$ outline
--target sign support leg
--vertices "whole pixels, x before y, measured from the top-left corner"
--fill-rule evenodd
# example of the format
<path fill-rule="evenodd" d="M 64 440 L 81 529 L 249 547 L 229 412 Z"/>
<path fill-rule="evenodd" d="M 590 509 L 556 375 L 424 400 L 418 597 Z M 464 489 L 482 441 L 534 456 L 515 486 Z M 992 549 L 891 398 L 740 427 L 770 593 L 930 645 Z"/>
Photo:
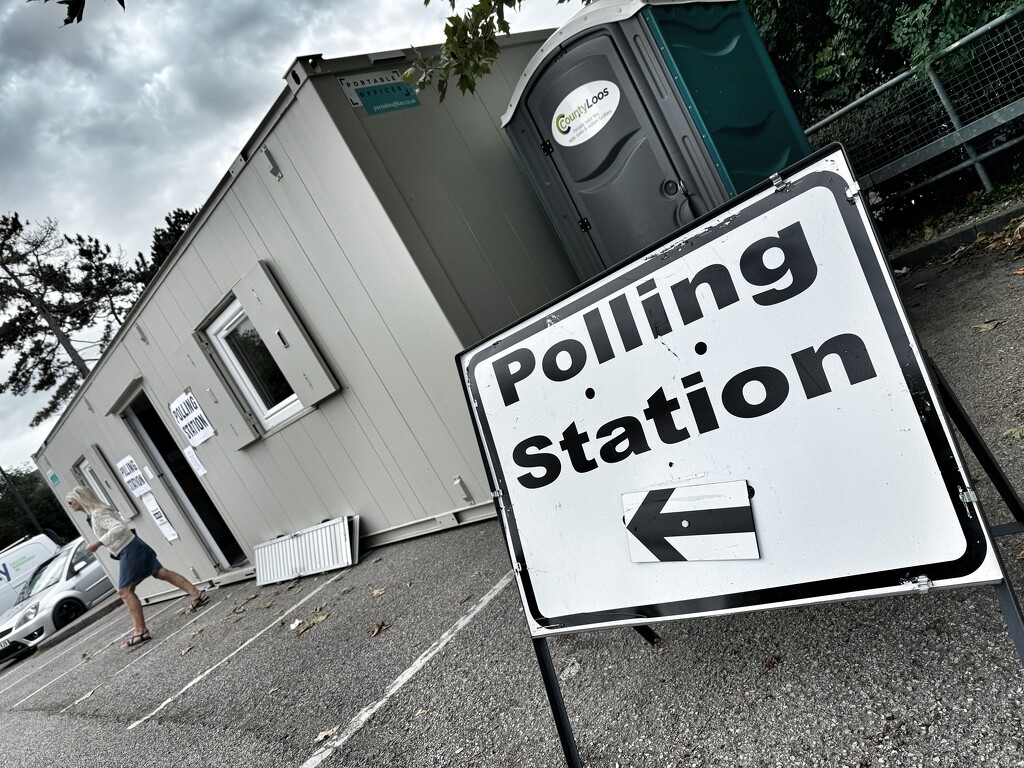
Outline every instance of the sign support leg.
<path fill-rule="evenodd" d="M 1024 617 L 1015 591 L 1006 576 L 1001 557 L 997 551 L 998 556 L 1003 573 L 1003 580 L 994 585 L 1004 619 L 1007 624 L 1008 631 L 1015 645 L 1019 660 L 1024 666 Z"/>
<path fill-rule="evenodd" d="M 646 641 L 660 651 L 667 648 L 662 638 L 648 625 L 636 625 L 632 628 Z"/>
<path fill-rule="evenodd" d="M 1016 521 L 992 527 L 991 532 L 993 536 L 998 537 L 1024 532 L 1024 504 L 989 449 L 987 445 L 961 404 L 934 363 L 929 358 L 929 365 L 945 409 L 993 484 Z"/>
<path fill-rule="evenodd" d="M 1024 505 L 982 437 L 945 379 L 933 362 L 929 358 L 928 363 L 935 380 L 944 407 L 1012 514 L 1016 521 L 990 528 L 986 520 L 982 520 L 993 537 L 997 537 L 1024 532 Z M 1003 579 L 994 586 L 1003 616 L 1017 652 L 1019 661 L 1024 665 L 1024 616 L 1015 591 L 1007 576 L 1001 553 L 996 545 L 994 549 Z"/>
<path fill-rule="evenodd" d="M 567 714 L 556 674 L 545 638 L 534 638 L 533 643 L 545 688 L 554 718 L 556 727 L 566 761 L 567 768 L 583 768 L 578 752 L 570 721 Z"/>

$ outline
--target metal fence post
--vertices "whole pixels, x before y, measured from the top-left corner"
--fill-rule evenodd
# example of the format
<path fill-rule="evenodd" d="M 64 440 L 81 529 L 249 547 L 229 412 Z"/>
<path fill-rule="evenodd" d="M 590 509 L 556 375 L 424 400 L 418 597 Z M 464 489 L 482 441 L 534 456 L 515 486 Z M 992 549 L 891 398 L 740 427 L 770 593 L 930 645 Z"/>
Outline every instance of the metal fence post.
<path fill-rule="evenodd" d="M 956 131 L 963 130 L 963 125 L 945 88 L 931 64 L 927 64 L 926 70 L 932 84 Z M 970 142 L 966 141 L 962 145 L 965 149 L 981 181 L 986 192 L 992 192 L 994 188 L 984 167 Z"/>

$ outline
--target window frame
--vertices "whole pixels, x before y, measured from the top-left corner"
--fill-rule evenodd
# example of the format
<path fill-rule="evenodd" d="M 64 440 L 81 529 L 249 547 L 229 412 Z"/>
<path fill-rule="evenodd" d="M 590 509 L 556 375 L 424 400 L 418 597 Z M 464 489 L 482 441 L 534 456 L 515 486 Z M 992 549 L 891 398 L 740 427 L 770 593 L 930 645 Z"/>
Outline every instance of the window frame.
<path fill-rule="evenodd" d="M 305 409 L 294 390 L 290 396 L 269 408 L 265 406 L 257 388 L 227 341 L 227 336 L 244 321 L 251 318 L 236 296 L 227 305 L 216 314 L 204 330 L 204 334 L 223 366 L 223 370 L 244 400 L 253 415 L 260 423 L 264 430 L 270 430 L 295 416 Z M 261 340 L 266 347 L 266 340 L 260 335 Z"/>
<path fill-rule="evenodd" d="M 112 508 L 114 505 L 107 491 L 104 487 L 90 460 L 84 456 L 74 465 L 80 479 L 106 504 Z"/>

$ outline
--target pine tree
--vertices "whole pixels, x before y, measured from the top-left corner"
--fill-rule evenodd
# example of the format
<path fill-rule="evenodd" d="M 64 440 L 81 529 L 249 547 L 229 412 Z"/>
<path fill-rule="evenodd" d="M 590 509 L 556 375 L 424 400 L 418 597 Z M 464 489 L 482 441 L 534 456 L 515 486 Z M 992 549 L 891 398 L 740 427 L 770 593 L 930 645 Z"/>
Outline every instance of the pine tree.
<path fill-rule="evenodd" d="M 165 216 L 165 227 L 159 227 L 154 229 L 149 258 L 140 253 L 136 255 L 134 270 L 137 281 L 144 286 L 148 284 L 170 254 L 199 211 L 176 208 Z"/>
<path fill-rule="evenodd" d="M 49 401 L 34 417 L 30 426 L 35 426 L 55 413 L 74 395 L 76 389 L 126 316 L 141 290 L 136 272 L 124 264 L 123 259 L 93 237 L 61 235 L 53 218 L 33 225 L 14 213 L 0 217 L 0 357 L 14 356 L 13 366 L 0 387 L 0 391 L 22 396 L 30 392 L 51 392 Z"/>

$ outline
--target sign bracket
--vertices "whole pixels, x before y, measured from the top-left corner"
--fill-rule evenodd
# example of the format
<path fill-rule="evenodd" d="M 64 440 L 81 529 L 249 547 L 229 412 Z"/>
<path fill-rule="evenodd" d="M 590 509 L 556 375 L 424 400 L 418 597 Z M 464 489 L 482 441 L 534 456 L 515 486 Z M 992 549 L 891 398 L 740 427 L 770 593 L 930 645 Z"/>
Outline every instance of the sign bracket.
<path fill-rule="evenodd" d="M 988 528 L 990 533 L 995 538 L 1024 532 L 1024 504 L 943 375 L 932 360 L 924 355 L 937 387 L 942 406 L 962 436 L 1012 515 L 1015 521 Z M 1007 576 L 1005 566 L 998 546 L 993 546 L 1003 578 L 994 586 L 1008 631 L 1014 643 L 1020 661 L 1024 666 L 1024 615 L 1014 589 Z M 982 523 L 987 526 L 987 521 L 982 514 Z"/>
<path fill-rule="evenodd" d="M 975 456 L 1016 521 L 992 527 L 991 532 L 993 536 L 1000 537 L 1024 532 L 1024 504 L 949 385 L 933 361 L 927 358 L 944 407 L 953 423 L 961 433 L 967 445 Z"/>

